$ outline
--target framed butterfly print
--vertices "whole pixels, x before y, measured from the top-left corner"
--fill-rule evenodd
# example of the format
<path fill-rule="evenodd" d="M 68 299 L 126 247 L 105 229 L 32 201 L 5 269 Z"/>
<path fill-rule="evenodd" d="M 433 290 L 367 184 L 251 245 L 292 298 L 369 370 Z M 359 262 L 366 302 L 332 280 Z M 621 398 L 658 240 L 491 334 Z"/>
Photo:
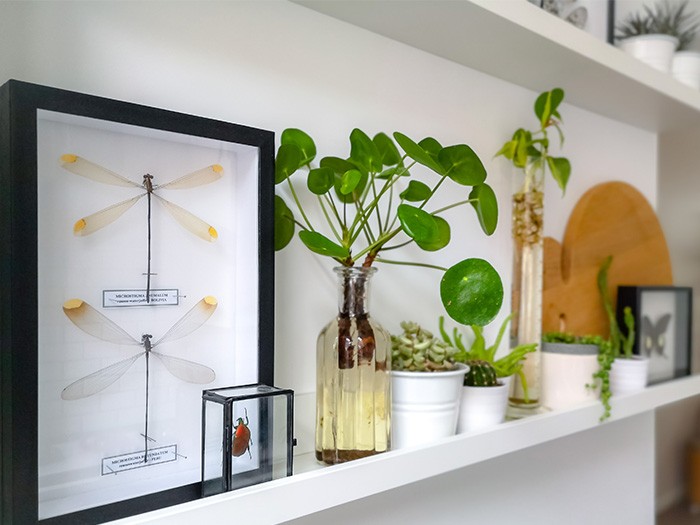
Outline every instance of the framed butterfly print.
<path fill-rule="evenodd" d="M 633 352 L 649 358 L 649 384 L 654 384 L 690 374 L 691 368 L 692 291 L 690 287 L 645 286 L 618 286 L 617 317 L 621 329 L 625 332 L 624 313 L 625 307 L 630 307 L 634 317 L 636 334 Z"/>
<path fill-rule="evenodd" d="M 273 189 L 274 133 L 265 130 L 12 80 L 0 88 L 0 251 L 0 280 L 6 300 L 0 308 L 0 523 L 81 524 L 100 523 L 201 497 L 201 396 L 204 389 L 273 381 L 274 262 L 273 241 Z"/>

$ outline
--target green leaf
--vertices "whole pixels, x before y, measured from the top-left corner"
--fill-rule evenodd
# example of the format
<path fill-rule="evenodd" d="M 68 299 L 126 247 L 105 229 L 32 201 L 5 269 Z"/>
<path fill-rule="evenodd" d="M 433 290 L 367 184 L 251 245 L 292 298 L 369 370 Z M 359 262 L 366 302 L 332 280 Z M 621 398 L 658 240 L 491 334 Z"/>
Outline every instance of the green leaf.
<path fill-rule="evenodd" d="M 301 165 L 302 152 L 298 146 L 291 144 L 286 144 L 279 147 L 275 161 L 275 184 L 279 184 L 285 180 L 296 171 Z"/>
<path fill-rule="evenodd" d="M 438 158 L 439 153 L 443 148 L 441 144 L 435 139 L 431 137 L 427 137 L 418 142 L 418 145 L 426 151 L 435 161 L 439 163 Z"/>
<path fill-rule="evenodd" d="M 443 248 L 449 244 L 451 237 L 451 232 L 449 224 L 446 220 L 441 217 L 433 215 L 433 218 L 437 227 L 437 234 L 432 240 L 420 240 L 416 239 L 416 244 L 422 249 L 426 251 L 436 251 Z"/>
<path fill-rule="evenodd" d="M 461 261 L 446 271 L 440 283 L 440 292 L 442 302 L 449 316 L 460 324 L 485 326 L 494 319 L 501 307 L 503 299 L 503 287 L 500 277 L 495 269 L 484 259 L 472 258 Z"/>
<path fill-rule="evenodd" d="M 299 239 L 313 252 L 318 254 L 336 258 L 339 259 L 344 259 L 348 257 L 349 253 L 348 249 L 337 244 L 321 234 L 317 232 L 306 230 L 299 231 Z"/>
<path fill-rule="evenodd" d="M 307 182 L 308 189 L 313 193 L 317 195 L 322 195 L 328 192 L 333 187 L 335 176 L 333 170 L 327 167 L 321 167 L 309 171 Z"/>
<path fill-rule="evenodd" d="M 277 252 L 287 246 L 293 237 L 295 228 L 294 216 L 291 210 L 282 198 L 275 194 L 274 203 L 274 248 Z"/>
<path fill-rule="evenodd" d="M 493 234 L 497 226 L 498 220 L 498 207 L 496 195 L 493 190 L 488 184 L 484 183 L 473 188 L 469 195 L 469 199 L 476 212 L 482 229 L 487 236 Z"/>
<path fill-rule="evenodd" d="M 373 141 L 362 131 L 356 128 L 351 132 L 350 137 L 351 149 L 350 160 L 355 163 L 365 171 L 374 172 L 380 172 L 383 166 L 382 159 L 378 149 Z"/>
<path fill-rule="evenodd" d="M 527 165 L 527 159 L 529 155 L 529 151 L 532 147 L 532 138 L 531 133 L 523 129 L 518 129 L 513 137 L 517 144 L 515 154 L 513 158 L 513 162 L 516 167 L 523 168 Z"/>
<path fill-rule="evenodd" d="M 431 194 L 431 190 L 429 186 L 417 180 L 413 180 L 409 182 L 407 189 L 402 192 L 399 197 L 407 201 L 414 202 L 422 202 L 429 198 Z"/>
<path fill-rule="evenodd" d="M 420 146 L 408 137 L 396 131 L 394 135 L 395 140 L 408 156 L 415 161 L 427 167 L 440 175 L 444 174 L 442 166 L 426 151 Z"/>
<path fill-rule="evenodd" d="M 319 164 L 322 167 L 326 167 L 332 169 L 335 174 L 341 175 L 345 173 L 350 170 L 355 169 L 355 165 L 348 161 L 337 157 L 330 156 L 322 158 Z"/>
<path fill-rule="evenodd" d="M 443 148 L 440 152 L 438 156 L 439 161 L 448 177 L 459 184 L 467 186 L 472 186 L 480 184 L 486 179 L 487 174 L 482 162 L 476 154 L 469 146 L 463 144 Z"/>
<path fill-rule="evenodd" d="M 339 189 L 340 193 L 344 195 L 348 195 L 352 193 L 356 189 L 362 178 L 362 173 L 359 171 L 354 169 L 348 171 L 341 176 Z"/>
<path fill-rule="evenodd" d="M 397 209 L 397 214 L 403 230 L 410 237 L 418 242 L 431 243 L 435 241 L 439 236 L 438 226 L 434 216 L 416 207 L 406 204 L 400 204 Z"/>
<path fill-rule="evenodd" d="M 565 158 L 561 158 L 547 157 L 547 162 L 553 177 L 564 194 L 571 172 L 571 166 L 569 160 Z"/>
<path fill-rule="evenodd" d="M 495 154 L 496 157 L 502 155 L 508 159 L 512 161 L 515 154 L 518 143 L 516 140 L 512 140 L 505 143 L 501 149 Z"/>
<path fill-rule="evenodd" d="M 293 128 L 288 128 L 283 131 L 281 137 L 281 144 L 286 145 L 290 144 L 298 147 L 301 152 L 300 166 L 309 164 L 316 157 L 316 147 L 312 138 L 307 134 L 301 130 Z"/>
<path fill-rule="evenodd" d="M 403 166 L 399 165 L 394 167 L 389 168 L 376 175 L 376 178 L 381 179 L 389 179 L 395 176 L 409 176 L 411 175 L 408 169 Z"/>
<path fill-rule="evenodd" d="M 379 133 L 372 139 L 380 155 L 381 161 L 384 166 L 395 166 L 401 162 L 401 155 L 393 141 L 389 136 L 384 133 Z"/>
<path fill-rule="evenodd" d="M 560 118 L 557 108 L 564 99 L 564 91 L 559 88 L 554 88 L 553 90 L 541 93 L 535 101 L 534 111 L 540 122 L 543 128 L 547 126 L 553 114 L 559 118 Z"/>

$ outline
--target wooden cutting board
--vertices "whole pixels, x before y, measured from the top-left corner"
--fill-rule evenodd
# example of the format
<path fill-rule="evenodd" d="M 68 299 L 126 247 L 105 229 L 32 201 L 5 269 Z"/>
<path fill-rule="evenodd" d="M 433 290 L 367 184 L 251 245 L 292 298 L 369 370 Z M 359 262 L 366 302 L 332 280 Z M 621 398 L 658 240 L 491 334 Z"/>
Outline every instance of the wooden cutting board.
<path fill-rule="evenodd" d="M 548 236 L 544 242 L 543 322 L 543 332 L 565 330 L 577 335 L 592 334 L 609 335 L 609 326 L 598 291 L 596 278 L 601 264 L 608 255 L 614 255 L 608 278 L 609 291 L 615 302 L 618 285 L 671 285 L 673 281 L 670 257 L 662 229 L 654 211 L 644 196 L 631 185 L 620 182 L 608 182 L 593 187 L 581 197 L 570 216 L 562 245 Z"/>

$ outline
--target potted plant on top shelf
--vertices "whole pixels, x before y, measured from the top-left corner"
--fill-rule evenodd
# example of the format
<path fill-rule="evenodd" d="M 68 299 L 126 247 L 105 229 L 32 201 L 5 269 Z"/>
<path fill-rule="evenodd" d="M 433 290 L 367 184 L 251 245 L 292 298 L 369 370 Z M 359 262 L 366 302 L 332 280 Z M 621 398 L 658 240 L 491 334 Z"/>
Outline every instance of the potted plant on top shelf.
<path fill-rule="evenodd" d="M 457 432 L 464 432 L 486 428 L 502 422 L 505 418 L 511 377 L 516 374 L 521 378 L 526 398 L 528 394 L 526 378 L 522 370 L 526 355 L 536 350 L 537 343 L 524 344 L 514 347 L 504 356 L 497 358 L 495 357 L 508 324 L 514 314 L 510 314 L 503 322 L 493 344 L 487 347 L 482 326 L 470 325 L 474 338 L 468 350 L 464 343 L 462 334 L 454 327 L 451 338 L 444 327 L 444 317 L 440 317 L 439 328 L 444 342 L 458 350 L 453 356 L 454 361 L 465 363 L 469 368 L 465 376 L 459 413 Z"/>
<path fill-rule="evenodd" d="M 392 392 L 392 447 L 399 448 L 429 443 L 437 439 L 453 435 L 456 427 L 461 388 L 468 366 L 462 363 L 455 363 L 454 359 L 457 349 L 439 339 L 416 323 L 406 321 L 401 323 L 403 331 L 400 335 L 392 335 L 392 368 L 391 372 Z"/>
<path fill-rule="evenodd" d="M 670 72 L 675 51 L 685 49 L 693 39 L 698 28 L 697 16 L 686 11 L 688 4 L 687 0 L 674 3 L 665 0 L 654 4 L 653 8 L 645 5 L 641 11 L 631 13 L 621 22 L 617 25 L 615 38 L 620 42 L 620 47 L 638 59 L 663 72 Z"/>
<path fill-rule="evenodd" d="M 282 134 L 275 164 L 275 179 L 278 189 L 275 199 L 275 248 L 280 250 L 290 243 L 298 227 L 300 241 L 312 252 L 331 258 L 337 264 L 339 304 L 338 313 L 320 333 L 317 345 L 317 394 L 316 457 L 325 463 L 338 463 L 388 450 L 390 446 L 390 383 L 388 374 L 391 364 L 389 335 L 368 313 L 368 281 L 377 263 L 414 265 L 437 269 L 444 273 L 440 282 L 440 295 L 447 314 L 461 323 L 486 323 L 496 316 L 502 303 L 503 289 L 499 275 L 487 261 L 477 258 L 464 259 L 448 269 L 431 263 L 416 263 L 384 257 L 391 250 L 413 243 L 426 252 L 438 251 L 450 243 L 451 227 L 441 213 L 456 206 L 471 205 L 484 232 L 489 236 L 496 229 L 498 213 L 495 194 L 486 181 L 486 170 L 476 153 L 466 144 L 443 146 L 431 136 L 417 142 L 396 131 L 392 138 L 381 132 L 372 138 L 357 128 L 350 135 L 350 152 L 348 156 L 325 156 L 315 166 L 316 144 L 309 135 L 299 129 L 287 129 Z M 450 185 L 457 202 L 437 209 L 430 209 L 437 191 Z M 315 223 L 307 208 L 314 201 L 323 225 Z M 303 186 L 309 191 L 304 197 L 293 179 L 305 171 Z M 421 171 L 433 179 L 420 180 Z"/>

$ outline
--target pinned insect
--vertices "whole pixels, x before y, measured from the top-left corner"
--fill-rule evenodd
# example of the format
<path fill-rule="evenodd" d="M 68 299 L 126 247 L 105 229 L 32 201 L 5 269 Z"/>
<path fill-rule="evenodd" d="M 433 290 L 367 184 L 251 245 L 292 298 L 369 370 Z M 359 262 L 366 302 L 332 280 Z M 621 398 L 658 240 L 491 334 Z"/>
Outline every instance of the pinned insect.
<path fill-rule="evenodd" d="M 247 409 L 245 409 L 245 423 L 243 422 L 243 418 L 238 418 L 233 430 L 233 436 L 232 455 L 236 457 L 240 457 L 247 451 L 252 460 L 252 454 L 250 450 L 250 445 L 252 444 L 251 435 L 247 413 Z"/>
<path fill-rule="evenodd" d="M 203 325 L 215 311 L 218 303 L 214 297 L 208 296 L 202 299 L 170 328 L 160 339 L 152 343 L 152 334 L 143 334 L 139 341 L 81 299 L 72 299 L 65 302 L 63 308 L 65 315 L 79 328 L 86 333 L 104 341 L 117 344 L 142 346 L 144 350 L 128 358 L 101 369 L 72 383 L 61 391 L 61 398 L 65 400 L 76 400 L 91 396 L 105 389 L 125 374 L 137 360 L 145 356 L 145 422 L 143 435 L 145 442 L 144 448 L 147 453 L 148 434 L 150 356 L 155 355 L 172 375 L 186 382 L 200 384 L 211 383 L 217 375 L 211 368 L 188 360 L 162 354 L 153 349 L 159 345 L 185 337 Z M 148 455 L 144 454 L 144 462 Z"/>
<path fill-rule="evenodd" d="M 97 182 L 118 186 L 136 188 L 145 191 L 135 197 L 112 205 L 77 221 L 73 229 L 75 235 L 80 236 L 90 235 L 115 221 L 143 197 L 147 196 L 148 209 L 147 222 L 148 233 L 147 278 L 146 302 L 150 302 L 151 254 L 151 196 L 155 197 L 175 219 L 183 227 L 201 239 L 211 242 L 217 239 L 218 234 L 215 228 L 183 208 L 161 197 L 155 190 L 168 189 L 187 189 L 211 183 L 222 177 L 223 173 L 222 166 L 215 164 L 188 174 L 164 184 L 153 184 L 154 175 L 148 174 L 143 175 L 143 182 L 139 184 L 92 162 L 74 154 L 63 154 L 60 159 L 60 166 L 70 172 Z"/>

